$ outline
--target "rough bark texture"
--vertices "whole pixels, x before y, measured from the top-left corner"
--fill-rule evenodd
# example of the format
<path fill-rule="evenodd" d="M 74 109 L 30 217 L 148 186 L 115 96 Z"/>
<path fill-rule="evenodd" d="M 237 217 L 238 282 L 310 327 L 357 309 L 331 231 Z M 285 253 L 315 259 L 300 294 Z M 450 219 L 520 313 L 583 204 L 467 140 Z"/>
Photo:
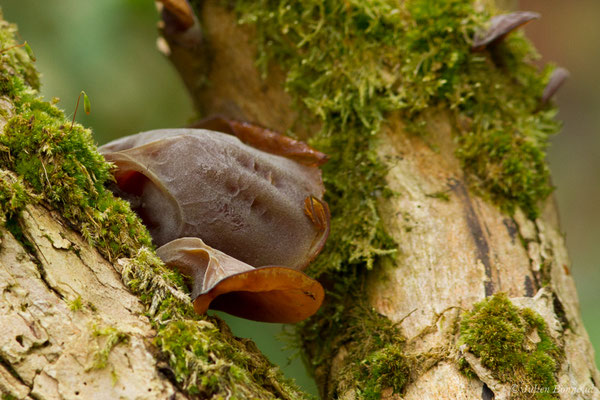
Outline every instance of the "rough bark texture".
<path fill-rule="evenodd" d="M 40 206 L 30 206 L 22 213 L 23 233 L 33 249 L 26 249 L 8 230 L 2 229 L 2 245 L 0 255 L 0 290 L 3 294 L 0 321 L 3 330 L 0 340 L 1 365 L 0 390 L 19 398 L 53 399 L 130 398 L 166 399 L 179 393 L 172 383 L 157 370 L 155 350 L 149 341 L 155 334 L 144 314 L 144 308 L 139 299 L 127 291 L 114 267 L 78 235 L 60 223 L 61 217 Z"/>
<path fill-rule="evenodd" d="M 417 354 L 446 350 L 445 358 L 451 360 L 458 357 L 453 348 L 458 339 L 453 324 L 463 310 L 468 309 L 475 303 L 497 292 L 506 292 L 514 304 L 534 309 L 543 316 L 553 337 L 564 346 L 566 358 L 559 374 L 559 384 L 563 387 L 590 388 L 588 395 L 574 396 L 570 393 L 560 398 L 598 398 L 600 394 L 595 384 L 600 377 L 595 366 L 593 349 L 581 321 L 577 296 L 573 280 L 569 273 L 569 261 L 553 201 L 548 201 L 541 217 L 532 222 L 519 213 L 512 218 L 502 213 L 494 206 L 469 192 L 454 155 L 449 124 L 441 114 L 431 118 L 436 120 L 431 132 L 442 151 L 438 154 L 421 140 L 402 135 L 402 126 L 393 123 L 384 136 L 381 150 L 383 156 L 396 161 L 388 176 L 391 187 L 404 195 L 380 205 L 388 228 L 400 246 L 399 268 L 385 268 L 372 275 L 367 288 L 371 304 L 376 310 L 399 324 Z M 478 363 L 477 357 L 468 356 L 467 360 L 475 370 L 480 380 L 477 385 L 461 376 L 456 367 L 442 361 L 408 387 L 404 398 L 476 398 L 481 395 L 485 384 L 500 398 L 509 398 L 512 390 L 495 382 Z M 427 195 L 441 191 L 449 191 L 449 201 L 441 201 Z M 549 280 L 551 284 L 541 285 L 543 280 Z"/>
<path fill-rule="evenodd" d="M 578 391 L 559 394 L 562 399 L 600 398 L 600 377 L 594 362 L 594 352 L 581 321 L 577 296 L 573 280 L 569 273 L 570 265 L 554 202 L 548 199 L 539 218 L 530 221 L 519 209 L 512 217 L 473 193 L 456 156 L 451 121 L 444 109 L 429 113 L 427 141 L 407 132 L 398 116 L 390 116 L 381 136 L 377 152 L 390 168 L 386 178 L 390 188 L 400 195 L 379 201 L 379 209 L 387 230 L 400 247 L 395 263 L 374 269 L 363 290 L 374 310 L 390 319 L 406 337 L 405 355 L 421 361 L 401 395 L 392 393 L 391 387 L 382 391 L 384 398 L 431 399 L 519 398 L 528 396 L 498 381 L 465 346 L 459 348 L 458 324 L 464 311 L 494 293 L 505 292 L 515 306 L 531 308 L 543 317 L 551 336 L 565 351 L 557 377 L 559 387 Z M 290 107 L 290 97 L 282 90 L 283 74 L 274 65 L 264 81 L 253 64 L 256 54 L 252 28 L 238 25 L 233 12 L 212 1 L 205 1 L 201 8 L 202 36 L 197 38 L 198 47 L 182 46 L 179 34 L 165 31 L 170 48 L 171 59 L 180 70 L 201 112 L 255 122 L 283 132 L 293 127 L 300 136 L 307 137 L 311 133 L 295 126 L 299 114 Z M 322 394 L 347 399 L 357 398 L 356 384 L 339 377 L 346 366 L 357 361 L 348 358 L 346 349 L 351 343 L 338 344 L 337 354 L 327 368 L 319 368 L 314 372 Z M 180 57 L 182 53 L 203 62 L 202 69 L 211 85 L 196 91 L 198 78 L 187 74 Z M 468 378 L 458 370 L 459 358 L 465 359 L 477 378 Z M 431 194 L 448 193 L 447 201 Z"/>
<path fill-rule="evenodd" d="M 554 204 L 548 200 L 539 219 L 531 221 L 518 211 L 512 218 L 473 193 L 455 155 L 452 125 L 446 109 L 430 112 L 427 141 L 407 132 L 399 116 L 391 114 L 381 133 L 377 153 L 388 167 L 387 185 L 399 195 L 379 200 L 378 211 L 383 217 L 385 228 L 399 246 L 398 256 L 371 271 L 361 293 L 376 312 L 386 317 L 405 338 L 402 350 L 410 368 L 407 384 L 403 388 L 402 399 L 458 399 L 527 397 L 501 381 L 465 346 L 460 346 L 459 322 L 472 305 L 498 292 L 505 292 L 517 308 L 529 307 L 543 318 L 550 336 L 564 352 L 557 375 L 558 386 L 584 392 L 559 394 L 561 398 L 600 398 L 597 386 L 600 379 L 589 340 L 582 324 L 567 255 Z M 0 306 L 0 390 L 17 398 L 57 399 L 66 398 L 176 398 L 185 396 L 161 371 L 151 339 L 155 334 L 140 301 L 127 291 L 119 276 L 118 263 L 110 264 L 51 212 L 39 205 L 28 205 L 18 217 L 20 238 L 3 228 L 0 252 L 0 289 L 3 297 Z M 284 132 L 292 128 L 302 137 L 310 137 L 312 129 L 297 123 L 301 115 L 292 109 L 292 98 L 283 91 L 284 72 L 273 67 L 264 81 L 253 64 L 256 56 L 252 28 L 238 26 L 234 13 L 216 1 L 205 1 L 199 16 L 202 30 L 197 27 L 184 33 L 163 29 L 169 47 L 163 47 L 175 63 L 200 110 L 260 124 Z M 349 356 L 348 348 L 358 344 L 347 338 L 344 342 L 337 341 L 333 358 L 314 371 L 323 396 L 350 399 L 361 397 L 356 378 L 343 375 L 351 365 L 362 362 Z M 238 398 L 301 397 L 280 386 L 271 368 L 262 377 L 254 375 Z M 402 398 L 390 387 L 382 387 L 382 398 Z M 459 371 L 460 358 L 471 368 L 470 378 Z M 210 371 L 230 368 L 218 358 Z M 539 343 L 541 332 L 532 332 L 531 343 Z M 433 194 L 442 192 L 448 195 L 447 201 Z M 220 392 L 222 397 L 231 392 L 225 386 Z M 10 101 L 3 101 L 2 109 L 10 109 Z"/>
<path fill-rule="evenodd" d="M 250 340 L 235 338 L 225 324 L 216 317 L 196 316 L 189 297 L 182 289 L 180 277 L 167 269 L 149 248 L 149 234 L 129 207 L 103 187 L 109 168 L 93 146 L 89 131 L 76 124 L 72 127 L 60 109 L 38 97 L 38 79 L 30 49 L 15 42 L 16 27 L 5 21 L 0 10 L 0 141 L 0 256 L 0 392 L 2 399 L 157 399 L 210 398 L 295 399 L 305 397 L 258 350 Z"/>

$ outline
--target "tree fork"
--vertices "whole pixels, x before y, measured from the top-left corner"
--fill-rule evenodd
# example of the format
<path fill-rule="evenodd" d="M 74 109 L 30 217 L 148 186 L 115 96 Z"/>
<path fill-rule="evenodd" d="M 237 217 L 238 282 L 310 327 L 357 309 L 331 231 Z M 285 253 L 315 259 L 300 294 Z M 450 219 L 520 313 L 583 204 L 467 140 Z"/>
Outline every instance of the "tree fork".
<path fill-rule="evenodd" d="M 549 397 L 572 398 L 574 390 L 582 398 L 599 398 L 599 375 L 594 362 L 593 350 L 581 320 L 576 290 L 568 269 L 570 265 L 553 198 L 549 197 L 539 202 L 537 215 L 525 214 L 518 206 L 509 213 L 473 189 L 473 179 L 457 156 L 458 146 L 455 137 L 463 122 L 448 107 L 438 103 L 422 113 L 425 127 L 418 136 L 405 112 L 390 112 L 377 134 L 376 154 L 386 167 L 386 182 L 393 196 L 377 196 L 377 209 L 386 231 L 398 246 L 396 259 L 380 258 L 375 268 L 358 276 L 365 281 L 352 287 L 352 297 L 366 299 L 358 303 L 330 296 L 326 307 L 344 306 L 339 322 L 350 332 L 365 330 L 354 338 L 343 332 L 330 333 L 323 314 L 300 332 L 314 337 L 301 336 L 306 358 L 311 365 L 323 398 L 370 398 L 371 393 L 394 399 L 400 390 L 404 399 L 441 398 L 488 398 L 493 394 L 498 398 L 534 398 L 540 371 L 518 373 L 527 362 L 514 366 L 514 374 L 504 374 L 485 361 L 469 339 L 469 311 L 487 308 L 490 299 L 501 298 L 503 292 L 510 300 L 499 312 L 525 313 L 514 324 L 524 329 L 521 347 L 539 347 L 539 336 L 549 337 L 558 350 L 543 354 L 547 363 L 555 366 L 553 385 L 570 393 L 549 393 Z M 283 132 L 292 130 L 301 137 L 310 139 L 327 121 L 302 116 L 308 112 L 301 96 L 295 98 L 283 65 L 272 58 L 264 77 L 255 64 L 265 48 L 257 49 L 257 24 L 269 24 L 272 20 L 239 25 L 238 19 L 245 18 L 223 2 L 193 1 L 198 18 L 192 47 L 181 39 L 187 32 L 172 31 L 168 24 L 161 27 L 168 46 L 165 51 L 182 75 L 200 112 L 253 122 Z M 370 349 L 368 354 L 348 350 L 367 345 L 363 342 L 372 335 L 392 338 Z M 379 371 L 376 360 L 398 363 L 398 371 Z M 542 317 L 543 324 L 528 326 L 529 310 Z M 345 280 L 334 272 L 327 273 L 327 281 Z M 201 67 L 191 71 L 187 63 L 191 59 Z M 536 351 L 530 351 L 525 358 L 537 357 Z M 366 359 L 352 359 L 358 353 Z M 324 352 L 326 360 L 316 360 Z M 312 340 L 322 335 L 328 339 Z"/>
<path fill-rule="evenodd" d="M 307 397 L 283 377 L 280 371 L 265 358 L 250 341 L 236 338 L 219 318 L 195 315 L 188 295 L 184 292 L 181 276 L 165 268 L 152 250 L 148 232 L 126 203 L 116 198 L 103 185 L 108 181 L 110 167 L 98 153 L 88 130 L 70 120 L 55 104 L 43 101 L 38 94 L 39 80 L 30 56 L 15 42 L 16 27 L 4 21 L 0 12 L 0 125 L 0 275 L 0 320 L 2 324 L 0 339 L 0 391 L 3 399 L 139 398 L 152 399 L 171 399 L 219 397 L 300 399 Z"/>

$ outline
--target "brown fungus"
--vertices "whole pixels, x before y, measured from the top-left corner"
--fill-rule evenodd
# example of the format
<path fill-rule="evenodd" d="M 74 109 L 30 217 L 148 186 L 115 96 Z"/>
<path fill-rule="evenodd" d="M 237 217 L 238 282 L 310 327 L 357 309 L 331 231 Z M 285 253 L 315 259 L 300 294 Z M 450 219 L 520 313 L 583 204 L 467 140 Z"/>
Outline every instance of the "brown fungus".
<path fill-rule="evenodd" d="M 243 142 L 253 147 L 269 153 L 286 157 L 310 166 L 318 166 L 324 164 L 328 159 L 327 155 L 317 151 L 309 146 L 305 143 L 280 134 L 276 132 L 249 123 L 226 119 L 221 117 L 211 117 L 197 122 L 192 125 L 193 128 L 198 128 L 218 131 L 234 135 Z"/>
<path fill-rule="evenodd" d="M 491 18 L 489 22 L 489 27 L 486 31 L 480 32 L 476 34 L 471 48 L 472 51 L 482 51 L 488 47 L 496 44 L 500 42 L 510 33 L 530 21 L 536 19 L 540 19 L 540 14 L 535 12 L 523 11 L 518 11 L 511 13 L 498 15 Z"/>
<path fill-rule="evenodd" d="M 205 286 L 204 281 L 206 267 L 199 265 L 193 274 L 187 267 L 181 272 L 192 277 L 195 300 L 196 310 L 203 312 L 210 302 L 216 308 L 252 319 L 287 322 L 305 314 L 307 309 L 295 293 L 281 301 L 295 303 L 299 309 L 294 312 L 276 310 L 289 309 L 289 305 L 271 304 L 273 310 L 261 317 L 250 312 L 231 312 L 228 301 L 220 298 L 228 291 L 252 293 L 253 301 L 270 303 L 272 299 L 281 298 L 282 287 L 297 282 L 296 290 L 322 300 L 314 288 L 318 283 L 297 270 L 305 268 L 322 249 L 329 231 L 329 212 L 326 203 L 322 201 L 324 190 L 320 172 L 315 163 L 302 164 L 291 159 L 259 150 L 245 144 L 233 136 L 202 129 L 166 129 L 145 132 L 119 139 L 100 148 L 106 159 L 116 165 L 115 176 L 118 194 L 126 198 L 148 227 L 156 244 L 163 247 L 160 253 L 164 255 L 167 248 L 172 259 L 182 258 L 177 249 L 179 238 L 201 238 L 207 245 L 228 255 L 230 259 L 251 269 L 246 271 L 238 269 L 229 278 L 209 279 L 215 287 Z M 215 259 L 202 242 L 200 259 Z M 244 294 L 239 293 L 225 298 L 243 298 Z M 262 281 L 272 276 L 271 287 Z M 218 269 L 230 264 L 218 262 Z M 182 268 L 176 263 L 171 263 L 173 267 Z M 269 266 L 254 269 L 250 266 Z M 202 284 L 196 280 L 202 275 Z"/>
<path fill-rule="evenodd" d="M 546 86 L 545 87 L 540 101 L 542 105 L 546 104 L 554 95 L 563 84 L 569 78 L 570 74 L 565 68 L 559 67 L 554 70 Z"/>
<path fill-rule="evenodd" d="M 323 302 L 324 292 L 322 286 L 316 281 L 299 271 L 290 268 L 277 266 L 267 266 L 255 268 L 206 245 L 198 238 L 182 238 L 170 242 L 158 249 L 157 254 L 166 264 L 177 269 L 183 274 L 192 278 L 191 295 L 194 300 L 194 308 L 197 313 L 204 313 L 210 308 L 223 311 L 244 318 L 266 322 L 292 323 L 301 321 L 315 313 Z"/>
<path fill-rule="evenodd" d="M 194 25 L 195 21 L 195 17 L 192 9 L 187 0 L 158 0 L 164 7 L 162 14 L 164 20 L 175 20 L 180 30 L 186 30 Z"/>

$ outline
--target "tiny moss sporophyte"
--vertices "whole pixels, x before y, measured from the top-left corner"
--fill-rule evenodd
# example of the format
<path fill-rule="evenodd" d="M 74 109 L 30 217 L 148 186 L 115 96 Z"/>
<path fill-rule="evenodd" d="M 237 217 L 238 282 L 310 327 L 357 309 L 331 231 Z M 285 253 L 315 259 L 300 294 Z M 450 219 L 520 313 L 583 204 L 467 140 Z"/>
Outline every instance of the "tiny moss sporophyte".
<path fill-rule="evenodd" d="M 301 272 L 321 251 L 329 232 L 329 208 L 322 198 L 325 191 L 318 166 L 327 160 L 326 156 L 303 143 L 253 125 L 216 118 L 200 122 L 197 126 L 217 128 L 226 133 L 205 129 L 166 129 L 145 132 L 119 139 L 100 148 L 106 159 L 116 165 L 114 192 L 127 200 L 145 223 L 158 247 L 157 254 L 168 265 L 191 279 L 191 293 L 196 311 L 203 314 L 209 307 L 250 319 L 268 322 L 298 322 L 315 313 L 323 302 L 324 290 L 318 282 Z"/>

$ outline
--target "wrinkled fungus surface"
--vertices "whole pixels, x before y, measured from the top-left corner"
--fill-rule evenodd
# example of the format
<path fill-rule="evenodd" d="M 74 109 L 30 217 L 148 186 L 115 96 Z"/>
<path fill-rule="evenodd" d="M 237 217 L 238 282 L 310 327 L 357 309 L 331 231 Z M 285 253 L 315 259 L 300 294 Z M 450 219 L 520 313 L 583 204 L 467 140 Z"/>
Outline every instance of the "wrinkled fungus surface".
<path fill-rule="evenodd" d="M 166 129 L 139 133 L 108 144 L 100 148 L 107 160 L 115 163 L 118 168 L 115 175 L 119 187 L 148 226 L 156 244 L 161 245 L 180 237 L 199 237 L 210 246 L 248 264 L 256 266 L 280 265 L 302 270 L 316 255 L 322 246 L 327 232 L 315 223 L 305 209 L 305 200 L 311 197 L 321 199 L 324 191 L 319 170 L 315 167 L 308 167 L 283 157 L 266 153 L 243 144 L 235 137 L 212 131 L 193 129 Z"/>
<path fill-rule="evenodd" d="M 178 269 L 183 275 L 192 277 L 191 294 L 196 312 L 203 313 L 209 308 L 221 310 L 240 317 L 266 322 L 281 322 L 290 323 L 300 321 L 315 313 L 321 305 L 324 295 L 323 289 L 319 283 L 301 272 L 287 267 L 271 266 L 255 268 L 208 246 L 200 238 L 182 238 L 170 242 L 157 250 L 157 255 L 169 266 Z"/>
<path fill-rule="evenodd" d="M 491 18 L 489 22 L 489 26 L 487 30 L 476 35 L 473 42 L 472 49 L 474 51 L 480 51 L 491 45 L 496 44 L 501 41 L 510 33 L 516 29 L 533 20 L 540 18 L 540 14 L 535 12 L 523 11 L 518 11 L 513 13 L 497 15 Z"/>

